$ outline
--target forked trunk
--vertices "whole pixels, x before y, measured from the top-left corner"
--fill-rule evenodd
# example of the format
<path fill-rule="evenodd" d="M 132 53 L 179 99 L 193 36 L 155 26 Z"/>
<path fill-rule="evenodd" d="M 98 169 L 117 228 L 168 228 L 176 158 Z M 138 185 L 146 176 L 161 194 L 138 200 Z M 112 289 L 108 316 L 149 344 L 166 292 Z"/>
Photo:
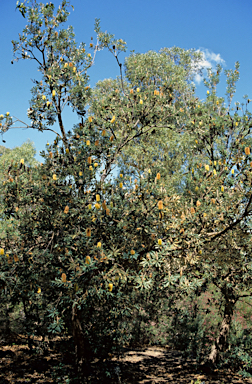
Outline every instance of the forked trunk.
<path fill-rule="evenodd" d="M 226 350 L 227 346 L 227 338 L 230 331 L 231 324 L 235 305 L 238 299 L 234 292 L 233 288 L 225 286 L 221 290 L 225 300 L 224 307 L 224 315 L 219 331 L 217 338 L 212 346 L 212 348 L 207 360 L 211 365 L 215 365 L 219 361 L 220 353 Z"/>

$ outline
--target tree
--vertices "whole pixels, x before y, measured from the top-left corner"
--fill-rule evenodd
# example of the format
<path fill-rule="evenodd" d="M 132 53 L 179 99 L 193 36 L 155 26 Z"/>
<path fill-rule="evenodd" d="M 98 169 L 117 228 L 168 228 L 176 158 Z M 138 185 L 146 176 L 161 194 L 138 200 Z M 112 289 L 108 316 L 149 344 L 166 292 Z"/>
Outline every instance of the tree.
<path fill-rule="evenodd" d="M 0 145 L 0 168 L 1 190 L 0 196 L 1 202 L 0 215 L 1 219 L 0 224 L 1 242 L 8 236 L 12 238 L 18 236 L 18 221 L 13 218 L 5 220 L 3 219 L 4 207 L 4 196 L 2 183 L 5 184 L 4 179 L 7 173 L 11 179 L 10 172 L 11 168 L 18 168 L 24 165 L 21 163 L 25 162 L 29 167 L 34 167 L 39 163 L 34 157 L 36 152 L 34 146 L 31 142 L 27 141 L 22 146 L 11 149 Z M 4 334 L 6 338 L 9 335 L 10 331 L 10 321 L 9 314 L 13 308 L 10 304 L 10 301 L 5 292 L 1 299 L 1 317 L 5 320 L 3 321 L 4 327 Z M 7 277 L 4 272 L 1 272 L 0 278 L 1 290 L 5 287 L 4 283 Z"/>
<path fill-rule="evenodd" d="M 1 259 L 3 272 L 12 278 L 4 280 L 13 302 L 22 302 L 27 320 L 27 333 L 72 331 L 78 364 L 83 377 L 87 372 L 89 355 L 109 351 L 128 340 L 126 320 L 140 301 L 141 292 L 152 292 L 158 300 L 166 292 L 188 292 L 212 281 L 222 291 L 224 307 L 223 322 L 209 358 L 214 363 L 224 348 L 235 304 L 240 297 L 250 294 L 251 268 L 249 237 L 251 196 L 250 145 L 251 116 L 247 110 L 248 98 L 242 116 L 224 105 L 224 99 L 217 97 L 216 90 L 221 68 L 215 73 L 210 70 L 206 84 L 208 91 L 206 101 L 199 101 L 194 92 L 192 77 L 201 56 L 196 52 L 177 49 L 164 49 L 159 53 L 131 54 L 125 64 L 125 78 L 117 54 L 125 48 L 125 42 L 101 31 L 97 21 L 95 28 L 98 40 L 94 52 L 105 47 L 112 52 L 119 64 L 120 76 L 117 80 L 106 80 L 97 84 L 93 91 L 87 85 L 87 69 L 93 62 L 83 45 L 76 49 L 72 29 L 57 30 L 61 22 L 66 21 L 68 2 L 64 1 L 54 17 L 54 4 L 25 6 L 23 2 L 19 7 L 24 16 L 28 15 L 28 24 L 18 42 L 13 42 L 15 52 L 38 62 L 44 80 L 34 87 L 29 116 L 35 129 L 46 130 L 57 119 L 61 131 L 43 153 L 45 163 L 32 170 L 28 178 L 26 168 L 11 169 L 5 180 L 5 215 L 19 220 L 19 238 L 6 234 Z M 66 102 L 70 103 L 80 118 L 80 123 L 74 126 L 72 132 L 65 133 L 62 111 Z M 238 72 L 238 63 L 235 70 L 227 72 L 229 102 L 234 93 Z M 3 119 L 3 133 L 13 124 L 12 117 L 6 115 Z M 112 169 L 118 169 L 118 177 L 113 176 Z M 36 49 L 43 58 L 37 60 Z"/>

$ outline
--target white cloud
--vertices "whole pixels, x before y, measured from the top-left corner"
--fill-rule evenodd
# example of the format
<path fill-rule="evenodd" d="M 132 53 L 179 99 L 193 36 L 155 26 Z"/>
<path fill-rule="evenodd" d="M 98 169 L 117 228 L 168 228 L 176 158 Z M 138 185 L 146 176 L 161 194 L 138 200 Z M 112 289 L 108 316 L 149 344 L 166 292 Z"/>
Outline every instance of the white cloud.
<path fill-rule="evenodd" d="M 219 53 L 217 54 L 208 50 L 209 49 L 201 49 L 197 51 L 202 53 L 202 60 L 198 62 L 195 66 L 195 70 L 201 69 L 203 73 L 203 76 L 199 74 L 196 74 L 194 78 L 195 83 L 200 84 L 203 79 L 204 76 L 206 76 L 206 70 L 209 68 L 214 68 L 216 64 L 220 64 L 225 65 L 225 63 L 224 59 L 222 59 L 220 54 Z"/>

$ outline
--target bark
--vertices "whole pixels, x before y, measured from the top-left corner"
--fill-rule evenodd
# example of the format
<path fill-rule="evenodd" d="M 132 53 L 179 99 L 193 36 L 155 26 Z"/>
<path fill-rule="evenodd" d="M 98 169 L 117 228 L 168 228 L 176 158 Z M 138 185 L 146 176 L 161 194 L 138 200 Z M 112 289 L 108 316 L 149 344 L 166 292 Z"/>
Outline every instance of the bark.
<path fill-rule="evenodd" d="M 229 333 L 233 315 L 234 311 L 235 305 L 238 299 L 232 287 L 228 287 L 225 285 L 221 290 L 225 300 L 224 305 L 224 314 L 223 319 L 220 326 L 219 331 L 217 338 L 212 346 L 210 354 L 207 360 L 211 365 L 215 365 L 219 361 L 220 357 L 220 353 L 226 350 L 228 346 L 227 343 L 227 338 Z"/>
<path fill-rule="evenodd" d="M 90 349 L 87 341 L 83 332 L 81 321 L 80 311 L 74 306 L 72 310 L 72 327 L 73 337 L 75 348 L 76 363 L 78 370 L 79 377 L 84 383 L 85 378 L 87 378 L 90 371 L 90 366 L 89 362 L 90 358 Z"/>

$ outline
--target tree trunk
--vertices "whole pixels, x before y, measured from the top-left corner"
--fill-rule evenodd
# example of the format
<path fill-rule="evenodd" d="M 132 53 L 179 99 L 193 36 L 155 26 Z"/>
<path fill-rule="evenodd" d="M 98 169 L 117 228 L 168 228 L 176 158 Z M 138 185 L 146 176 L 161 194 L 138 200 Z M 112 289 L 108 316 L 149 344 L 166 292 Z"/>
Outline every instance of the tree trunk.
<path fill-rule="evenodd" d="M 225 285 L 221 290 L 225 300 L 224 305 L 224 316 L 220 326 L 219 333 L 217 338 L 212 346 L 210 354 L 207 360 L 211 365 L 215 365 L 219 360 L 220 356 L 220 352 L 225 351 L 227 347 L 227 338 L 229 333 L 233 315 L 235 305 L 238 299 L 232 287 L 228 287 Z"/>
<path fill-rule="evenodd" d="M 76 363 L 78 370 L 79 377 L 81 381 L 81 382 L 85 382 L 85 378 L 87 378 L 90 372 L 89 357 L 90 357 L 88 343 L 86 339 L 82 329 L 80 311 L 79 312 L 75 305 L 72 310 L 72 326 L 73 338 L 75 347 Z"/>

